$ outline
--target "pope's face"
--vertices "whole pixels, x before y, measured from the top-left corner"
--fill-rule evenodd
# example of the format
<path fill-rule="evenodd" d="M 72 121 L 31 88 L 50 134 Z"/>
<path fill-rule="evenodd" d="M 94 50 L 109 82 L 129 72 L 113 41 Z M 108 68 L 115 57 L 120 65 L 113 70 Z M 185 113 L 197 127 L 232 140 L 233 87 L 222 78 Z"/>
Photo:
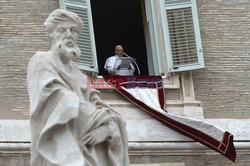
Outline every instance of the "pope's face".
<path fill-rule="evenodd" d="M 124 52 L 122 47 L 117 47 L 115 50 L 115 54 L 120 57 L 122 57 Z"/>
<path fill-rule="evenodd" d="M 63 59 L 63 61 L 67 62 L 71 60 L 76 61 L 80 56 L 80 50 L 77 44 L 77 40 L 79 33 L 78 25 L 75 23 L 71 21 L 67 21 L 65 22 L 60 22 L 53 31 L 49 34 L 52 39 L 52 46 L 59 50 L 60 55 Z"/>

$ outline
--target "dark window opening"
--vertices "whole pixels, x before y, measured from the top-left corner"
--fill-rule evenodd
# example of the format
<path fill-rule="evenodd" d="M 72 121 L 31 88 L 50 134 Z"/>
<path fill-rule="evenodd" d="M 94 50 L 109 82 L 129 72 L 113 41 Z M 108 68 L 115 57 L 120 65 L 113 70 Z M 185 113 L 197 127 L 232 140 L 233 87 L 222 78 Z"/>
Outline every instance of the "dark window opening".
<path fill-rule="evenodd" d="M 114 55 L 114 47 L 117 45 L 122 45 L 124 49 L 125 53 L 136 59 L 136 61 L 140 69 L 142 75 L 148 75 L 148 71 L 146 47 L 143 26 L 141 4 L 141 0 L 91 0 L 91 5 L 95 38 L 96 47 L 97 55 L 99 70 L 99 74 L 103 75 L 107 74 L 103 67 L 107 58 Z"/>

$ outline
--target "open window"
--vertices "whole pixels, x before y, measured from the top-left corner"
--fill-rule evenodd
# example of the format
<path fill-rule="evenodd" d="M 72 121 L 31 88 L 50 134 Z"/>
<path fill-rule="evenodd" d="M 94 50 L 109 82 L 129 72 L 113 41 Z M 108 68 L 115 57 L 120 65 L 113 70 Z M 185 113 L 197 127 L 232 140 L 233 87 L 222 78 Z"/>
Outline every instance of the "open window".
<path fill-rule="evenodd" d="M 83 70 L 94 72 L 99 72 L 100 75 L 107 74 L 103 68 L 107 58 L 114 55 L 114 47 L 119 44 L 123 46 L 126 53 L 132 57 L 136 59 L 136 61 L 140 67 L 141 75 L 148 75 L 147 55 L 146 51 L 146 47 L 144 35 L 142 10 L 141 1 L 139 0 L 111 0 L 107 1 L 95 0 L 60 0 L 60 8 L 68 10 L 77 13 L 81 17 L 84 22 L 84 29 L 83 33 L 79 36 L 78 44 L 82 52 L 80 60 L 78 64 L 79 68 Z"/>
<path fill-rule="evenodd" d="M 84 31 L 80 36 L 78 42 L 80 48 L 82 52 L 78 65 L 80 69 L 92 72 L 99 73 L 100 75 L 107 74 L 103 68 L 107 58 L 114 55 L 114 47 L 119 44 L 123 46 L 126 53 L 137 60 L 142 75 L 163 75 L 169 72 L 176 72 L 204 68 L 204 63 L 202 49 L 196 3 L 196 0 L 161 0 L 157 1 L 153 0 L 111 0 L 107 1 L 103 0 L 60 0 L 60 7 L 67 10 L 75 12 L 81 17 L 84 22 Z"/>
<path fill-rule="evenodd" d="M 139 0 L 91 0 L 92 16 L 94 29 L 97 55 L 99 70 L 99 75 L 107 74 L 104 69 L 104 65 L 107 58 L 114 55 L 114 49 L 116 45 L 122 45 L 126 54 L 136 59 L 136 61 L 140 69 L 142 75 L 148 75 L 147 55 L 146 44 L 144 34 L 143 21 L 143 17 L 141 1 Z"/>

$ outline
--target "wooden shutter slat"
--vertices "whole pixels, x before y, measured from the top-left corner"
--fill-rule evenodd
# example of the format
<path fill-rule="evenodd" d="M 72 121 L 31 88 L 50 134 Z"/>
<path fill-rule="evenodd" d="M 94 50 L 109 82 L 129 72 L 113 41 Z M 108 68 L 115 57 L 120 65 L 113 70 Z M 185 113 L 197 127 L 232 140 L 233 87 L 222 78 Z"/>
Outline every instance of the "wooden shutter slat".
<path fill-rule="evenodd" d="M 86 4 L 87 3 L 86 0 L 67 0 L 65 1 L 78 3 Z"/>
<path fill-rule="evenodd" d="M 165 0 L 165 4 L 168 5 L 173 5 L 177 3 L 187 3 L 191 1 L 189 0 Z"/>
<path fill-rule="evenodd" d="M 172 58 L 175 59 L 186 60 L 193 59 L 197 59 L 197 58 L 194 53 L 193 56 L 191 53 L 189 57 L 189 58 L 184 57 L 180 55 Z"/>

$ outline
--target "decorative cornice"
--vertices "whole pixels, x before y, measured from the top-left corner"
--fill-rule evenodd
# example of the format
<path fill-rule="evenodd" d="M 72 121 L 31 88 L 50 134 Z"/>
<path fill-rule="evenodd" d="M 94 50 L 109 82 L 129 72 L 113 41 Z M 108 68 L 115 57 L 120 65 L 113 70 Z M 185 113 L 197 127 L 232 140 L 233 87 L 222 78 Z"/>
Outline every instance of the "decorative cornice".
<path fill-rule="evenodd" d="M 129 154 L 132 155 L 193 155 L 198 154 L 196 155 L 201 155 L 201 153 L 205 153 L 206 155 L 211 154 L 219 154 L 215 152 L 200 144 L 196 142 L 139 142 L 141 143 L 135 142 L 129 142 Z M 21 142 L 1 143 L 0 141 L 0 152 L 3 153 L 30 153 L 30 142 Z M 250 142 L 234 142 L 237 152 L 237 154 L 250 154 Z"/>

